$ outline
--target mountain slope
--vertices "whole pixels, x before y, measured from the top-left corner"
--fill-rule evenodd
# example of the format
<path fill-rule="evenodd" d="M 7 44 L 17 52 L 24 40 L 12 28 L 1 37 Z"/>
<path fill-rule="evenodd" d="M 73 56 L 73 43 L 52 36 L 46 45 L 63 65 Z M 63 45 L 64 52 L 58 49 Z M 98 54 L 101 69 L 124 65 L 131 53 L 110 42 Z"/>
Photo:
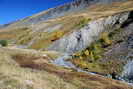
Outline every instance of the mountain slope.
<path fill-rule="evenodd" d="M 46 21 L 39 22 L 35 24 L 26 26 L 21 24 L 21 28 L 20 25 L 17 25 L 18 23 L 23 23 L 23 21 L 18 22 L 14 23 L 16 26 L 12 25 L 6 26 L 8 27 L 3 28 L 3 31 L 1 28 L 1 39 L 11 39 L 17 43 L 18 44 L 20 44 L 29 48 L 40 49 L 48 49 L 51 44 L 56 43 L 56 41 L 66 35 L 66 36 L 70 33 L 71 33 L 76 30 L 80 30 L 83 27 L 90 22 L 91 23 L 95 22 L 95 20 L 96 18 L 105 17 L 115 14 L 124 12 L 133 10 L 132 9 L 132 1 L 127 1 L 129 2 L 117 3 L 110 5 L 101 5 L 103 6 L 96 5 L 92 6 L 89 8 L 88 8 L 82 12 L 80 12 L 73 14 L 69 14 L 59 18 L 53 19 Z M 28 20 L 24 21 L 25 22 Z M 103 11 L 104 9 L 104 13 Z M 89 10 L 90 9 L 92 10 Z"/>
<path fill-rule="evenodd" d="M 108 4 L 113 2 L 124 1 L 126 0 L 75 0 L 74 2 L 65 4 L 61 6 L 55 7 L 57 8 L 52 8 L 46 11 L 42 12 L 41 12 L 38 14 L 36 14 L 32 16 L 19 20 L 15 22 L 10 23 L 10 25 L 16 26 L 20 26 L 21 28 L 21 25 L 26 26 L 33 24 L 35 24 L 39 22 L 44 21 L 51 19 L 53 19 L 59 17 L 60 17 L 73 13 L 75 14 L 77 12 L 83 12 L 81 11 L 87 8 L 92 5 L 97 4 Z"/>
<path fill-rule="evenodd" d="M 8 70 L 12 64 L 10 61 L 12 60 L 17 64 L 18 69 L 13 65 L 15 75 L 19 69 L 23 75 L 23 71 L 27 71 L 29 75 L 31 73 L 30 69 L 33 69 L 33 75 L 37 78 L 37 73 L 34 72 L 37 70 L 41 76 L 39 79 L 42 82 L 46 82 L 47 86 L 40 85 L 34 84 L 32 88 L 35 89 L 40 86 L 44 88 L 55 89 L 72 89 L 82 89 L 86 88 L 93 89 L 133 89 L 131 87 L 118 81 L 103 77 L 104 76 L 110 76 L 114 79 L 124 80 L 128 82 L 132 82 L 133 77 L 132 70 L 132 64 L 129 63 L 132 61 L 133 47 L 133 14 L 133 1 L 129 0 L 122 2 L 113 2 L 116 1 L 122 1 L 120 0 L 77 0 L 79 1 L 55 8 L 49 9 L 49 10 L 32 16 L 18 21 L 8 25 L 1 28 L 0 33 L 0 39 L 9 41 L 8 48 L 0 48 L 0 53 L 5 55 L 1 55 L 3 63 L 1 68 L 4 70 L 5 66 L 8 71 L 1 71 L 0 69 L 0 73 L 5 76 L 9 72 L 14 73 Z M 54 83 L 52 79 L 60 79 L 57 82 L 59 86 L 61 81 L 61 86 L 59 88 L 55 88 L 56 84 L 50 87 L 49 84 Z M 45 79 L 50 74 L 51 78 Z M 90 74 L 91 72 L 97 74 L 95 75 Z M 41 72 L 47 75 L 46 76 L 42 75 Z M 10 78 L 15 78 L 11 74 Z M 43 54 L 48 56 L 44 58 Z M 52 76 L 56 76 L 58 78 L 53 78 Z M 8 61 L 10 65 L 6 65 Z M 42 77 L 46 77 L 43 81 Z M 36 83 L 37 79 L 33 79 Z M 19 73 L 20 78 L 23 78 Z M 33 48 L 35 50 L 29 50 Z M 124 67 L 127 63 L 127 65 L 124 69 Z M 68 68 L 62 66 L 64 66 L 70 67 Z M 26 80 L 22 80 L 23 83 Z M 82 72 L 77 72 L 80 70 Z M 73 79 L 70 81 L 71 77 Z M 67 87 L 62 87 L 65 85 Z M 49 80 L 48 85 L 47 84 Z"/>

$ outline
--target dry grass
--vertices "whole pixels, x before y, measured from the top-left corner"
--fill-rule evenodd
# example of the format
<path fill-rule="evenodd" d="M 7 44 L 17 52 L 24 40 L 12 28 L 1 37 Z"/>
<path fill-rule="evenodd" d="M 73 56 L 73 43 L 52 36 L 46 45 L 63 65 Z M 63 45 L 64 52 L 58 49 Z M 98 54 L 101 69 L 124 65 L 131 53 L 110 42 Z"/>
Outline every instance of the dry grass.
<path fill-rule="evenodd" d="M 4 48 L 0 48 L 0 88 L 3 89 L 23 89 L 21 88 L 30 89 L 109 89 L 132 89 L 130 87 L 125 84 L 118 81 L 113 80 L 96 75 L 88 75 L 84 73 L 72 72 L 72 70 L 56 66 L 48 62 L 50 61 L 49 57 L 40 56 L 43 55 L 39 53 L 39 55 L 36 51 L 30 50 L 14 49 Z"/>
<path fill-rule="evenodd" d="M 9 49 L 3 48 L 5 49 L 0 49 L 0 81 L 0 88 L 3 89 L 24 89 L 22 88 L 29 89 L 61 89 L 65 87 L 67 87 L 64 89 L 76 89 L 76 87 L 66 82 L 65 82 L 60 78 L 55 75 L 49 73 L 44 71 L 40 71 L 27 68 L 21 68 L 20 65 L 21 64 L 26 65 L 29 64 L 29 65 L 34 62 L 31 61 L 39 59 L 37 60 L 36 63 L 40 63 L 39 61 L 40 59 L 41 61 L 41 63 L 48 63 L 49 58 L 48 60 L 45 56 L 42 61 L 41 58 L 43 57 L 39 57 L 40 53 L 39 55 L 35 53 L 31 53 L 31 51 L 28 51 L 24 50 L 24 51 L 16 49 L 13 53 L 13 49 Z M 27 54 L 30 53 L 29 55 Z M 16 60 L 16 62 L 15 61 L 13 60 Z M 29 62 L 30 61 L 32 62 Z"/>
<path fill-rule="evenodd" d="M 133 5 L 133 0 L 128 0 L 124 2 L 119 2 L 115 3 L 117 2 L 108 5 L 104 4 L 105 5 L 96 5 L 92 6 L 89 8 L 87 9 L 90 10 L 91 10 L 91 12 L 87 14 L 94 19 L 101 18 L 101 17 L 105 17 L 120 13 L 128 11 L 132 11 L 133 10 L 133 6 L 132 3 Z M 84 12 L 87 13 L 87 10 Z"/>
<path fill-rule="evenodd" d="M 19 29 L 5 30 L 1 30 L 0 33 L 0 39 L 13 40 L 14 39 L 21 34 L 26 32 L 30 29 L 26 28 L 19 28 Z"/>

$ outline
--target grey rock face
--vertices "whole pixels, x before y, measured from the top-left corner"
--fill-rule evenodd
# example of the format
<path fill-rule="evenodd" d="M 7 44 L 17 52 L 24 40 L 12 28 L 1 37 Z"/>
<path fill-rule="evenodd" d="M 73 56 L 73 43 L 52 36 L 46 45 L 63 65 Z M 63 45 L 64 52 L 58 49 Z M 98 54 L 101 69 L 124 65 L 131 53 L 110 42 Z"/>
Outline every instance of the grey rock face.
<path fill-rule="evenodd" d="M 122 76 L 130 80 L 133 80 L 133 61 L 129 61 L 124 68 L 124 72 L 123 72 Z"/>
<path fill-rule="evenodd" d="M 128 38 L 128 48 L 131 50 L 133 50 L 133 33 L 131 37 L 130 35 Z"/>
<path fill-rule="evenodd" d="M 82 50 L 89 46 L 93 41 L 97 40 L 97 39 L 100 34 L 101 33 L 105 31 L 111 30 L 115 29 L 117 21 L 118 23 L 119 21 L 119 25 L 121 24 L 128 19 L 129 13 L 128 12 L 124 13 L 118 14 L 114 16 L 110 16 L 106 18 L 101 18 L 97 20 L 93 21 L 90 21 L 85 27 L 80 29 L 80 30 L 74 32 L 68 36 L 63 37 L 62 39 L 58 40 L 49 47 L 48 50 L 54 50 L 63 52 L 74 53 L 74 52 Z"/>
<path fill-rule="evenodd" d="M 131 60 L 125 65 L 124 70 L 122 76 L 130 80 L 133 80 L 133 36 L 132 35 L 128 37 L 128 42 L 127 40 L 128 48 L 130 51 L 126 58 L 126 60 Z"/>

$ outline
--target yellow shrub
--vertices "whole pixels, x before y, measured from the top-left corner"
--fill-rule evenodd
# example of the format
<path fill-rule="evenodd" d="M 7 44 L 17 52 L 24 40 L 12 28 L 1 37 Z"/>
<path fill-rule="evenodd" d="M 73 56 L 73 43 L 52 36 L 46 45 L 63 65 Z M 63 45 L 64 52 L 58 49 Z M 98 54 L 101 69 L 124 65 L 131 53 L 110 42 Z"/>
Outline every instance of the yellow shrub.
<path fill-rule="evenodd" d="M 94 56 L 93 52 L 91 50 L 90 55 L 90 57 L 93 61 L 95 59 Z"/>
<path fill-rule="evenodd" d="M 80 52 L 78 52 L 74 55 L 76 56 L 80 56 L 81 55 Z"/>
<path fill-rule="evenodd" d="M 83 53 L 87 56 L 89 56 L 90 55 L 89 50 L 87 50 Z"/>
<path fill-rule="evenodd" d="M 57 32 L 56 33 L 57 38 L 59 38 L 63 36 L 65 34 L 63 32 L 59 31 Z"/>
<path fill-rule="evenodd" d="M 80 55 L 79 59 L 83 60 L 83 57 L 81 56 Z"/>
<path fill-rule="evenodd" d="M 109 37 L 109 34 L 107 32 L 103 32 L 101 36 L 101 40 L 102 38 L 106 44 L 111 44 L 112 42 Z"/>

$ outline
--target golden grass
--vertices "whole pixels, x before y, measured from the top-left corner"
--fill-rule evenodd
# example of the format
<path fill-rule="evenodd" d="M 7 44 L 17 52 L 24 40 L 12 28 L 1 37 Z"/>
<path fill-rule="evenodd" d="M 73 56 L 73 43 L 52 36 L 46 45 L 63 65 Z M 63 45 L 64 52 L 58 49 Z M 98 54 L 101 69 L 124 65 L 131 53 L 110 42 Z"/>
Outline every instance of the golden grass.
<path fill-rule="evenodd" d="M 27 31 L 28 30 L 30 29 L 26 28 L 19 28 L 19 29 L 5 30 L 1 30 L 0 33 L 0 39 L 3 39 L 10 40 L 14 39 L 19 35 Z"/>
<path fill-rule="evenodd" d="M 133 0 L 128 0 L 124 2 L 116 2 L 111 4 L 107 4 L 106 6 L 106 4 L 102 4 L 101 6 L 101 4 L 93 5 L 92 6 L 88 8 L 88 10 L 92 10 L 88 13 L 87 14 L 88 11 L 87 10 L 83 13 L 86 13 L 86 17 L 87 15 L 94 19 L 96 19 L 109 16 L 124 12 L 131 11 L 133 10 L 133 6 L 132 3 L 133 5 Z"/>
<path fill-rule="evenodd" d="M 5 48 L 0 50 L 0 82 L 3 82 L 2 84 L 0 83 L 0 88 L 3 89 L 20 89 L 24 88 L 29 89 L 37 89 L 41 88 L 50 89 L 63 89 L 61 88 L 67 89 L 71 89 L 69 88 L 76 89 L 76 87 L 66 82 L 65 82 L 60 78 L 55 75 L 49 73 L 44 71 L 40 71 L 26 68 L 21 68 L 20 65 L 21 64 L 29 64 L 29 65 L 34 62 L 31 61 L 35 60 L 34 61 L 38 59 L 38 60 L 41 60 L 41 64 L 42 63 L 46 62 L 47 64 L 48 60 L 46 58 L 42 58 L 45 60 L 42 60 L 39 57 L 40 54 L 35 53 L 31 53 L 31 51 L 15 49 L 14 52 L 15 53 L 12 53 L 13 49 L 9 49 Z M 38 62 L 36 61 L 39 65 L 39 61 Z M 14 61 L 15 59 L 16 61 L 16 62 Z M 55 68 L 54 66 L 53 70 Z M 17 61 L 18 63 L 16 63 Z M 20 64 L 18 64 L 19 62 Z M 67 87 L 65 88 L 63 87 Z"/>
<path fill-rule="evenodd" d="M 49 58 L 40 55 L 43 55 L 33 50 L 12 49 L 8 48 L 0 48 L 0 81 L 2 84 L 0 83 L 0 87 L 3 89 L 19 89 L 23 88 L 30 89 L 36 89 L 40 88 L 49 89 L 89 89 L 116 89 L 133 89 L 125 84 L 118 81 L 112 80 L 111 79 L 102 77 L 98 75 L 88 75 L 84 73 L 76 72 L 71 72 L 73 71 L 69 69 L 56 66 L 48 62 Z M 21 64 L 21 68 L 20 66 Z"/>

